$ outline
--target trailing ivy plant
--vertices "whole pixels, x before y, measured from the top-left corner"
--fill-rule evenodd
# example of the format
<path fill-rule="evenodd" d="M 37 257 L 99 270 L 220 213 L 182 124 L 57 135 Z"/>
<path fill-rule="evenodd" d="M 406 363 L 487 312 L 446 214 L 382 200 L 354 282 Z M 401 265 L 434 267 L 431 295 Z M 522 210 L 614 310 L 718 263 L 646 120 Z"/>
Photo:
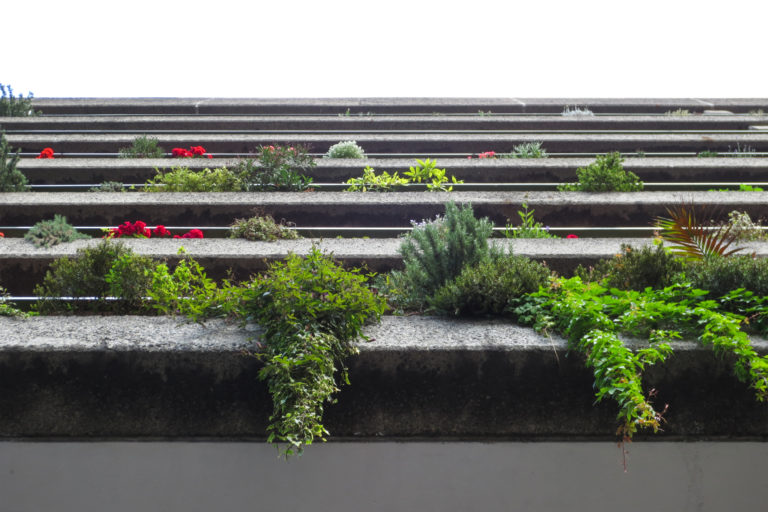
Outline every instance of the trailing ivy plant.
<path fill-rule="evenodd" d="M 303 447 L 329 434 L 322 423 L 323 403 L 330 401 L 341 383 L 349 383 L 345 359 L 358 352 L 352 341 L 362 336 L 362 327 L 367 322 L 379 319 L 387 307 L 384 299 L 374 294 L 366 285 L 367 277 L 358 270 L 347 271 L 314 247 L 306 257 L 291 255 L 284 261 L 273 264 L 266 273 L 255 278 L 243 292 L 243 307 L 246 317 L 264 328 L 263 351 L 255 355 L 265 363 L 259 377 L 266 381 L 273 398 L 274 411 L 270 419 L 268 442 L 287 442 L 284 454 L 288 456 L 302 453 Z M 334 375 L 339 370 L 339 381 Z"/>

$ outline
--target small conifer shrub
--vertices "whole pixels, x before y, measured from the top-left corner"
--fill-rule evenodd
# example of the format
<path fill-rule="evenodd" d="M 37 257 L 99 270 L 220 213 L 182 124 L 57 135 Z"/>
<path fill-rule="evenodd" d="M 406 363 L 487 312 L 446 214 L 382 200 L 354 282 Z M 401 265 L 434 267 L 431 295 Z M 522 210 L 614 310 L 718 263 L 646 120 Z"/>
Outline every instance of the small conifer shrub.
<path fill-rule="evenodd" d="M 80 239 L 87 239 L 91 237 L 77 232 L 75 228 L 67 222 L 66 217 L 56 214 L 52 220 L 45 220 L 37 223 L 25 234 L 24 238 L 38 247 L 48 248 L 61 243 L 69 242 Z"/>

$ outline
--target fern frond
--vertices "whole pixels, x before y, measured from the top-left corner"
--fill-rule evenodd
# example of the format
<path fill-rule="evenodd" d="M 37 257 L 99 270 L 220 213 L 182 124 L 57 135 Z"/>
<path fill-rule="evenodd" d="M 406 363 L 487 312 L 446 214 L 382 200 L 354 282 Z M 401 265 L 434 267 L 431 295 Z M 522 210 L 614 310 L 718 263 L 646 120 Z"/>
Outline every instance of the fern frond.
<path fill-rule="evenodd" d="M 727 257 L 743 249 L 742 248 L 728 249 L 737 238 L 735 234 L 731 232 L 732 226 L 728 225 L 715 228 L 707 228 L 697 219 L 693 204 L 682 204 L 672 208 L 667 208 L 667 212 L 670 217 L 657 217 L 656 225 L 661 231 L 660 235 L 663 240 L 671 245 L 670 250 L 674 255 L 690 260 L 700 260 L 714 256 Z"/>

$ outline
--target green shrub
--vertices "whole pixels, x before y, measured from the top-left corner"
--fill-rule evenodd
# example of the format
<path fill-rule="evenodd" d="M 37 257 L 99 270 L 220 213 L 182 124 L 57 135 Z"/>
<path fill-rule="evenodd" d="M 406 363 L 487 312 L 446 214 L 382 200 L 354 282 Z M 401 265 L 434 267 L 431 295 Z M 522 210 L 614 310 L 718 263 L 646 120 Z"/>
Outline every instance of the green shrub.
<path fill-rule="evenodd" d="M 449 179 L 446 175 L 446 170 L 437 168 L 436 165 L 436 160 L 431 160 L 428 158 L 424 160 L 416 160 L 417 165 L 409 167 L 409 171 L 404 172 L 404 175 L 408 177 L 412 183 L 426 183 L 428 190 L 449 192 L 453 189 L 452 185 L 448 185 L 448 183 L 459 184 L 464 182 L 461 180 L 457 180 L 454 175 Z"/>
<path fill-rule="evenodd" d="M 384 192 L 388 192 L 394 189 L 408 184 L 409 180 L 406 178 L 399 177 L 397 171 L 390 175 L 385 171 L 377 175 L 372 167 L 368 166 L 363 171 L 363 176 L 359 178 L 351 178 L 345 182 L 349 187 L 345 190 L 353 192 L 355 191 L 364 192 L 371 191 Z"/>
<path fill-rule="evenodd" d="M 34 116 L 41 113 L 33 109 L 32 104 L 33 95 L 31 93 L 25 98 L 20 94 L 14 98 L 13 90 L 10 85 L 6 86 L 0 83 L 0 117 L 17 117 Z"/>
<path fill-rule="evenodd" d="M 273 264 L 265 274 L 254 279 L 242 295 L 246 315 L 264 328 L 264 350 L 256 355 L 265 363 L 259 378 L 266 380 L 273 399 L 274 412 L 270 419 L 268 442 L 287 442 L 286 456 L 299 453 L 316 438 L 323 439 L 328 432 L 322 424 L 323 404 L 331 399 L 341 383 L 349 383 L 345 359 L 358 351 L 352 342 L 360 336 L 363 325 L 372 320 L 378 320 L 386 307 L 384 300 L 366 287 L 366 277 L 357 270 L 346 271 L 314 247 L 306 257 L 291 255 L 284 261 Z M 338 369 L 341 375 L 338 385 L 334 375 Z"/>
<path fill-rule="evenodd" d="M 89 189 L 90 192 L 125 192 L 124 184 L 122 182 L 110 181 L 105 181 L 98 185 Z"/>
<path fill-rule="evenodd" d="M 11 317 L 24 317 L 28 315 L 20 310 L 16 308 L 14 304 L 8 301 L 9 296 L 4 288 L 0 286 L 0 316 Z"/>
<path fill-rule="evenodd" d="M 444 314 L 459 316 L 478 316 L 491 315 L 500 316 L 511 315 L 511 308 L 522 295 L 532 293 L 548 283 L 550 272 L 545 265 L 522 256 L 508 255 L 488 259 L 464 267 L 459 275 L 438 289 L 429 301 L 431 309 Z"/>
<path fill-rule="evenodd" d="M 604 286 L 628 290 L 643 291 L 647 286 L 655 289 L 667 287 L 674 283 L 675 277 L 683 268 L 683 263 L 672 254 L 665 250 L 661 244 L 650 246 L 644 246 L 639 249 L 622 243 L 621 251 L 612 258 L 599 261 L 595 267 L 585 268 L 579 265 L 575 271 L 575 275 L 580 277 L 583 282 L 601 282 Z"/>
<path fill-rule="evenodd" d="M 244 184 L 245 191 L 301 191 L 309 188 L 313 178 L 306 176 L 306 172 L 317 164 L 307 152 L 306 148 L 298 145 L 289 147 L 279 146 L 262 146 L 257 149 L 260 154 L 258 164 L 252 159 L 241 160 L 236 170 Z"/>
<path fill-rule="evenodd" d="M 487 239 L 492 235 L 493 225 L 487 218 L 476 219 L 470 204 L 460 208 L 454 203 L 450 202 L 446 204 L 445 216 L 423 224 L 415 225 L 411 233 L 406 236 L 400 247 L 404 262 L 404 271 L 390 273 L 389 289 L 393 292 L 390 298 L 397 306 L 407 309 L 422 309 L 436 290 L 458 275 L 465 265 L 473 265 L 500 252 L 490 249 Z"/>
<path fill-rule="evenodd" d="M 158 146 L 158 139 L 144 135 L 139 137 L 135 138 L 130 147 L 120 148 L 117 155 L 121 158 L 161 158 L 165 156 L 165 152 L 164 149 Z"/>
<path fill-rule="evenodd" d="M 578 183 L 563 184 L 557 187 L 561 191 L 577 191 L 600 192 L 613 191 L 626 192 L 643 190 L 643 185 L 638 176 L 631 172 L 625 171 L 622 165 L 623 159 L 618 151 L 610 154 L 596 156 L 596 161 L 584 168 L 577 168 Z"/>
<path fill-rule="evenodd" d="M 514 146 L 514 147 L 511 153 L 507 155 L 502 155 L 503 157 L 524 159 L 529 158 L 548 158 L 548 153 L 542 146 L 543 142 L 529 142 Z"/>
<path fill-rule="evenodd" d="M 0 130 L 0 192 L 19 192 L 28 191 L 29 188 L 26 176 L 20 171 L 15 168 L 20 159 L 19 150 L 13 153 L 5 137 L 5 133 Z"/>
<path fill-rule="evenodd" d="M 77 256 L 73 258 L 65 257 L 55 260 L 50 266 L 42 283 L 36 286 L 34 292 L 39 298 L 35 308 L 42 313 L 65 313 L 77 311 L 105 311 L 133 313 L 145 306 L 137 298 L 147 296 L 150 282 L 149 274 L 156 264 L 149 258 L 137 255 L 120 243 L 105 240 L 95 246 L 77 250 Z M 92 297 L 96 299 L 92 301 L 66 301 L 54 300 L 58 297 Z M 106 297 L 115 297 L 123 294 L 129 297 L 129 301 L 107 301 Z"/>
<path fill-rule="evenodd" d="M 714 256 L 695 262 L 690 263 L 686 266 L 684 279 L 690 282 L 693 287 L 709 291 L 713 299 L 724 295 L 733 290 L 743 288 L 752 292 L 756 295 L 763 296 L 768 295 L 768 259 L 743 255 L 739 256 L 722 257 Z"/>
<path fill-rule="evenodd" d="M 77 232 L 75 228 L 67 222 L 66 217 L 56 214 L 53 220 L 45 220 L 37 223 L 25 234 L 24 238 L 34 244 L 35 246 L 48 248 L 55 245 L 80 239 L 87 239 L 91 237 Z"/>
<path fill-rule="evenodd" d="M 296 230 L 289 228 L 282 224 L 277 223 L 272 216 L 268 215 L 262 216 L 255 216 L 248 219 L 236 219 L 231 227 L 230 238 L 244 238 L 251 241 L 273 241 L 279 239 L 296 239 L 301 237 Z"/>
<path fill-rule="evenodd" d="M 343 141 L 331 146 L 324 157 L 327 158 L 337 158 L 358 159 L 362 159 L 366 158 L 363 148 L 357 145 L 356 141 Z"/>
<path fill-rule="evenodd" d="M 157 173 L 154 178 L 148 180 L 145 184 L 144 190 L 150 192 L 227 192 L 240 191 L 244 190 L 244 184 L 239 173 L 230 170 L 226 168 L 206 169 L 199 171 L 192 170 L 187 167 L 175 167 L 170 171 L 166 172 L 156 169 Z"/>

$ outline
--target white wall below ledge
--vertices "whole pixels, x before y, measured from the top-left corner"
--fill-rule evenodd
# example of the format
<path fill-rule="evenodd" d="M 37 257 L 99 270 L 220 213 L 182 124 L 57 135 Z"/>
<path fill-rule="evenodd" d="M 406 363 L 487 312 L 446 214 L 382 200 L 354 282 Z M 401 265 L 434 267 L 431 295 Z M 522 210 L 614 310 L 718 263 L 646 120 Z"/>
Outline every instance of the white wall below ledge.
<path fill-rule="evenodd" d="M 3 512 L 76 511 L 144 512 L 249 511 L 353 511 L 357 512 L 432 511 L 676 511 L 714 511 L 765 510 L 768 494 L 763 477 L 768 471 L 768 442 L 701 442 L 695 443 L 639 442 L 629 445 L 628 472 L 623 473 L 620 450 L 612 442 L 549 443 L 411 442 L 331 442 L 310 447 L 303 457 L 286 462 L 276 458 L 275 448 L 261 443 L 191 442 L 0 442 L 0 508 Z"/>

